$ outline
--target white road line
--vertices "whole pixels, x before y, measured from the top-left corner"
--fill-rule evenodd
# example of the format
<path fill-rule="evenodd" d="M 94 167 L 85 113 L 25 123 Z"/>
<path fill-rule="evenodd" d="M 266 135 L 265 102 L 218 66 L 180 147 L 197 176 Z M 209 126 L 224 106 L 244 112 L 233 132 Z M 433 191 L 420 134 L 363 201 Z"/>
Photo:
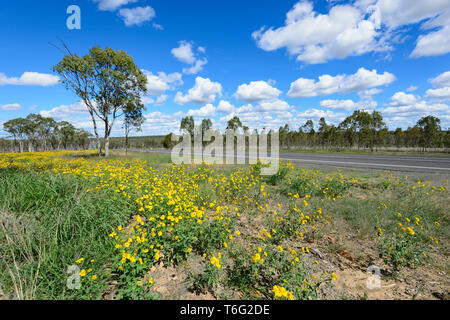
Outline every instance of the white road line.
<path fill-rule="evenodd" d="M 437 162 L 450 163 L 450 158 L 431 158 L 433 159 L 427 158 L 416 157 L 396 156 L 382 156 L 374 155 L 373 158 L 374 159 L 393 161 L 397 161 L 408 160 L 424 162 Z M 312 156 L 310 157 L 326 158 L 349 159 L 356 159 L 360 158 L 363 159 L 371 156 L 366 155 L 332 155 L 312 154 L 306 154 Z M 280 154 L 284 154 L 281 151 Z M 304 154 L 300 153 L 298 154 L 302 155 Z"/>

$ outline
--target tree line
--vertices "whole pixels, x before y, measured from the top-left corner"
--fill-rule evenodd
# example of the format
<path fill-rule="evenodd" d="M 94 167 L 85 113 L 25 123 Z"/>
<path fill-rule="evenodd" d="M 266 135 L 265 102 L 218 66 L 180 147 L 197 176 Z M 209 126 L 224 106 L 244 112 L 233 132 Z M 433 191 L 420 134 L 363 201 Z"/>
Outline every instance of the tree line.
<path fill-rule="evenodd" d="M 335 150 L 350 149 L 367 149 L 371 151 L 384 147 L 411 148 L 419 148 L 425 151 L 431 148 L 450 148 L 450 131 L 441 129 L 441 120 L 431 115 L 420 118 L 415 125 L 404 130 L 400 128 L 389 130 L 384 121 L 381 113 L 377 111 L 369 112 L 362 110 L 356 110 L 337 125 L 327 123 L 325 118 L 321 117 L 316 125 L 310 118 L 296 130 L 286 124 L 278 129 L 280 145 L 282 149 L 303 148 Z M 192 116 L 182 118 L 180 125 L 180 131 L 193 135 L 195 126 L 194 118 Z M 241 129 L 244 133 L 248 133 L 249 128 L 241 123 L 240 117 L 235 116 L 227 122 L 227 129 Z M 213 127 L 210 119 L 203 119 L 200 126 L 203 132 Z M 172 133 L 164 137 L 163 146 L 170 149 L 174 144 L 171 140 Z"/>
<path fill-rule="evenodd" d="M 424 151 L 430 148 L 450 148 L 450 132 L 442 130 L 440 119 L 431 115 L 425 116 L 419 119 L 414 126 L 409 127 L 405 130 L 398 128 L 394 130 L 389 130 L 384 121 L 380 112 L 374 110 L 372 113 L 362 110 L 355 110 L 352 115 L 347 117 L 337 125 L 327 123 L 323 117 L 319 119 L 316 131 L 313 121 L 309 120 L 296 131 L 291 131 L 287 124 L 279 129 L 280 141 L 280 145 L 287 148 L 294 147 L 307 147 L 327 149 L 367 149 L 372 150 L 384 147 L 411 148 L 420 148 Z"/>
<path fill-rule="evenodd" d="M 75 127 L 67 121 L 56 122 L 52 117 L 44 117 L 39 114 L 30 114 L 25 118 L 17 118 L 9 120 L 3 124 L 3 130 L 11 135 L 9 140 L 3 139 L 0 143 L 0 147 L 2 151 L 17 152 L 23 153 L 26 149 L 29 152 L 39 151 L 60 150 L 73 150 L 80 149 L 85 150 L 89 148 L 91 134 L 84 130 Z"/>

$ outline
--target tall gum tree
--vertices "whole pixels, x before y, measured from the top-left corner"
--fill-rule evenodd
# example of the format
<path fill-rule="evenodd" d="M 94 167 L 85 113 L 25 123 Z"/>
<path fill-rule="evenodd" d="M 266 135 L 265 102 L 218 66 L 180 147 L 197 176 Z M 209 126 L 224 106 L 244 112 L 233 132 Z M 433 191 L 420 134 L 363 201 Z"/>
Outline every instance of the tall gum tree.
<path fill-rule="evenodd" d="M 90 49 L 89 53 L 82 57 L 71 53 L 65 45 L 66 54 L 60 62 L 52 69 L 62 77 L 61 81 L 67 88 L 75 93 L 84 103 L 91 117 L 99 155 L 101 155 L 101 147 L 96 118 L 103 122 L 104 126 L 105 156 L 109 156 L 109 144 L 111 132 L 116 119 L 126 113 L 145 108 L 141 101 L 141 96 L 146 93 L 146 86 L 147 80 L 143 73 L 134 62 L 131 56 L 122 50 L 115 50 L 108 47 L 104 49 L 97 46 Z"/>
<path fill-rule="evenodd" d="M 135 128 L 137 132 L 138 131 L 142 131 L 142 126 L 145 121 L 145 117 L 142 114 L 142 109 L 133 108 L 133 110 L 126 110 L 124 117 L 123 126 L 122 126 L 125 132 L 125 155 L 128 156 L 129 139 L 129 135 L 133 128 Z"/>
<path fill-rule="evenodd" d="M 23 147 L 24 140 L 26 136 L 25 134 L 26 128 L 26 120 L 22 118 L 15 118 L 17 119 L 12 119 L 4 123 L 3 126 L 4 130 L 12 135 L 15 144 L 18 139 L 19 147 L 19 152 L 22 153 L 24 152 L 24 145 Z"/>

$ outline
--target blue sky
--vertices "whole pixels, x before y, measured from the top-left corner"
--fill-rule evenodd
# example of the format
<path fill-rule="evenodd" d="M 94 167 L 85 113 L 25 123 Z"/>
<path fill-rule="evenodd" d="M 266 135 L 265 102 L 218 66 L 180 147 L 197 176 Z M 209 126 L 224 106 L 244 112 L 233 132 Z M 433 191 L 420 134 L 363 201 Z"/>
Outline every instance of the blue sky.
<path fill-rule="evenodd" d="M 57 37 L 63 39 L 73 52 L 83 55 L 94 45 L 126 50 L 148 77 L 148 96 L 144 97 L 146 121 L 141 134 L 165 134 L 178 129 L 180 117 L 192 114 L 196 119 L 211 118 L 215 127 L 224 129 L 228 119 L 237 114 L 250 128 L 276 128 L 287 123 L 296 131 L 308 118 L 316 122 L 322 116 L 335 125 L 356 109 L 380 110 L 390 128 L 412 126 L 421 116 L 432 114 L 441 118 L 444 129 L 450 126 L 450 2 L 446 0 L 356 0 L 276 1 L 270 0 L 246 1 L 90 0 L 18 1 L 0 1 L 0 62 L 0 124 L 15 117 L 23 117 L 32 112 L 72 122 L 76 126 L 90 130 L 90 120 L 78 98 L 60 84 L 51 67 L 62 58 L 62 53 L 48 43 L 58 43 Z M 66 11 L 70 5 L 78 5 L 81 13 L 81 29 L 67 29 L 66 21 L 69 16 Z M 120 121 L 112 135 L 121 135 Z"/>

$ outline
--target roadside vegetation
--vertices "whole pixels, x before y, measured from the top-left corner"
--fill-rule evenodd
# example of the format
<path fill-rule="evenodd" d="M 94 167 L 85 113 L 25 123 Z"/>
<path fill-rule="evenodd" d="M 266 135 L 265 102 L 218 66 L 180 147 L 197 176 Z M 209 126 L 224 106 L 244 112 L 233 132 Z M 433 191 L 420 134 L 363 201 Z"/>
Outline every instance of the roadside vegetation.
<path fill-rule="evenodd" d="M 125 157 L 123 152 L 114 152 L 109 158 L 98 158 L 95 151 L 60 151 L 62 152 L 10 153 L 0 154 L 0 293 L 4 298 L 33 299 L 314 299 L 379 298 L 380 290 L 386 298 L 445 298 L 448 293 L 448 257 L 449 229 L 448 180 L 441 185 L 385 174 L 360 174 L 337 171 L 323 172 L 282 163 L 276 175 L 266 177 L 260 176 L 261 164 L 241 166 L 176 166 L 169 163 L 170 156 L 144 153 L 132 153 Z M 370 290 L 365 287 L 355 287 L 356 279 L 369 276 L 366 271 L 371 264 L 380 267 L 383 285 L 397 283 L 392 289 Z M 68 267 L 74 265 L 79 268 L 80 289 L 68 289 Z"/>

